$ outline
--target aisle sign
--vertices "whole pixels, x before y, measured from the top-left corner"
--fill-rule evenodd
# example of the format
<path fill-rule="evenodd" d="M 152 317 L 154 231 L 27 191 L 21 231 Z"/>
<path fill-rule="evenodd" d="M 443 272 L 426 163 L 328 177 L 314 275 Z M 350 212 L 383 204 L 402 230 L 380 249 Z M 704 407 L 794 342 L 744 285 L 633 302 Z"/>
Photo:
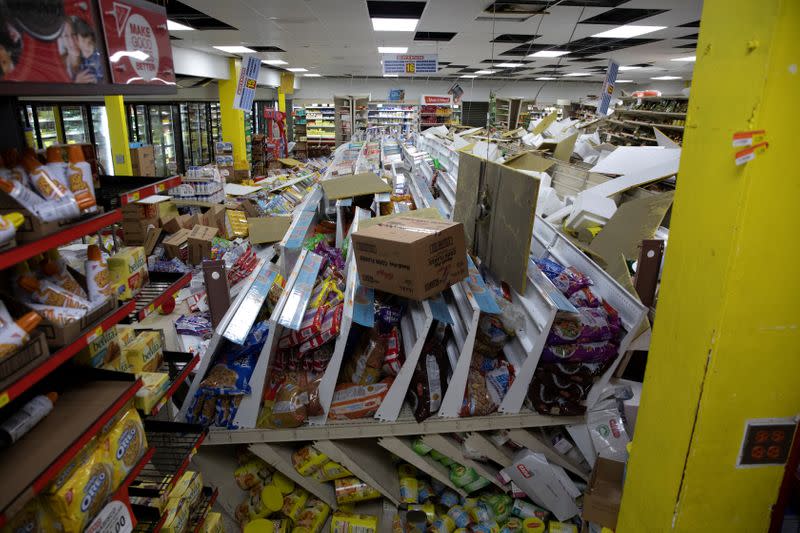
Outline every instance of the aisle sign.
<path fill-rule="evenodd" d="M 101 15 L 110 65 L 112 83 L 120 84 L 175 85 L 175 76 L 171 45 L 168 32 L 166 12 L 165 8 L 157 5 L 129 0 L 100 0 Z"/>
<path fill-rule="evenodd" d="M 422 55 L 402 54 L 383 54 L 383 74 L 411 75 L 418 74 L 435 74 L 438 70 L 438 54 L 426 54 Z"/>
<path fill-rule="evenodd" d="M 243 56 L 241 71 L 240 73 L 233 107 L 247 112 L 251 112 L 256 92 L 257 82 L 260 71 L 261 61 L 257 56 L 253 55 Z"/>
<path fill-rule="evenodd" d="M 619 64 L 609 59 L 606 78 L 603 84 L 602 92 L 598 101 L 597 112 L 598 116 L 605 117 L 607 113 L 613 93 L 619 67 Z"/>
<path fill-rule="evenodd" d="M 421 95 L 421 105 L 453 105 L 453 99 L 452 95 Z"/>

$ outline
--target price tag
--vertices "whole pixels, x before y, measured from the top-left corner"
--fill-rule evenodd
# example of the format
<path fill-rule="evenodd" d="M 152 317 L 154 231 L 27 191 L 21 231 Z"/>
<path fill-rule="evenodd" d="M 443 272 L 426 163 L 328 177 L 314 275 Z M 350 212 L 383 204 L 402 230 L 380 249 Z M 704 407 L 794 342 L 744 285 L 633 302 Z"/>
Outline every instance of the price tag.
<path fill-rule="evenodd" d="M 751 131 L 737 132 L 733 134 L 732 146 L 735 147 L 751 146 L 763 142 L 765 138 L 765 130 L 753 130 Z"/>
<path fill-rule="evenodd" d="M 161 192 L 165 190 L 166 188 L 166 184 L 161 183 L 156 185 L 156 192 Z"/>
<path fill-rule="evenodd" d="M 132 532 L 133 526 L 133 519 L 127 507 L 121 501 L 112 501 L 106 505 L 103 509 L 85 530 L 85 533 L 128 533 Z"/>
<path fill-rule="evenodd" d="M 87 338 L 87 343 L 91 343 L 98 339 L 103 333 L 104 331 L 102 326 L 98 326 Z"/>
<path fill-rule="evenodd" d="M 762 142 L 749 148 L 744 149 L 739 151 L 735 153 L 735 161 L 736 165 L 741 165 L 746 163 L 754 159 L 759 155 L 761 155 L 765 152 L 768 147 L 768 142 Z"/>
<path fill-rule="evenodd" d="M 139 191 L 135 191 L 137 192 L 130 193 L 128 196 L 128 201 L 130 202 L 134 202 L 139 200 L 140 199 L 140 195 Z"/>

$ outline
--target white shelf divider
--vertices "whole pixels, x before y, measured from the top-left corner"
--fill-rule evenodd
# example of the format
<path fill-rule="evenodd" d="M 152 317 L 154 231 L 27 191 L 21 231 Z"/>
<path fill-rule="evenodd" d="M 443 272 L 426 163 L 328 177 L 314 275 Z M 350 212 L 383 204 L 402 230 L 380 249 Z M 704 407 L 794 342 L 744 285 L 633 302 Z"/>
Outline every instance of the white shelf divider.
<path fill-rule="evenodd" d="M 416 453 L 412 448 L 408 439 L 400 437 L 384 437 L 378 440 L 378 444 L 382 447 L 398 456 L 402 460 L 414 466 L 424 473 L 436 479 L 459 494 L 466 497 L 467 493 L 462 489 L 458 487 L 450 480 L 449 473 L 449 469 L 428 456 L 422 456 Z"/>
<path fill-rule="evenodd" d="M 456 365 L 454 369 L 438 412 L 438 416 L 446 418 L 458 417 L 462 406 L 477 331 L 480 312 L 478 305 L 470 291 L 465 291 L 462 287 L 463 281 L 451 287 L 452 294 L 458 310 L 458 316 L 453 316 L 454 320 L 462 319 L 462 323 L 465 327 L 466 335 L 463 345 L 460 350 Z"/>
<path fill-rule="evenodd" d="M 396 506 L 400 506 L 400 492 L 398 472 L 387 451 L 376 444 L 374 440 L 351 439 L 334 441 L 328 440 L 315 441 L 314 446 L 332 460 L 341 464 L 357 477 L 380 492 Z"/>
<path fill-rule="evenodd" d="M 502 468 L 506 468 L 512 464 L 512 453 L 508 450 L 502 447 L 495 445 L 489 438 L 478 432 L 473 432 L 468 434 L 465 440 L 465 444 L 472 449 L 476 450 L 484 456 L 497 464 Z"/>
<path fill-rule="evenodd" d="M 508 431 L 508 437 L 515 442 L 527 448 L 533 452 L 543 454 L 548 461 L 569 471 L 588 482 L 591 473 L 582 468 L 577 464 L 557 452 L 539 437 L 528 431 L 523 429 Z"/>
<path fill-rule="evenodd" d="M 474 460 L 465 456 L 459 443 L 451 436 L 444 434 L 431 434 L 422 437 L 423 442 L 435 450 L 444 455 L 465 466 L 473 468 L 477 473 L 490 481 L 499 488 L 504 491 L 510 490 L 510 486 L 503 484 L 498 478 L 498 469 L 486 463 Z"/>
<path fill-rule="evenodd" d="M 335 509 L 339 508 L 338 507 L 335 495 L 334 485 L 331 483 L 325 483 L 317 481 L 313 476 L 304 476 L 295 470 L 291 458 L 294 448 L 288 445 L 259 443 L 249 446 L 250 451 L 271 465 L 276 469 L 300 486 Z"/>

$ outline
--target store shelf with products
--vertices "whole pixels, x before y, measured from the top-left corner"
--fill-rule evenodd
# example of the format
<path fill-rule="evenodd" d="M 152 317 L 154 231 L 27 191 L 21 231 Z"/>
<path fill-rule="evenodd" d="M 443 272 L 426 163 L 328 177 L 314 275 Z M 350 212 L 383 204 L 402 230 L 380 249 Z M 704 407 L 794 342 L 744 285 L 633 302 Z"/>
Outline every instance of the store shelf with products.
<path fill-rule="evenodd" d="M 387 128 L 393 131 L 398 131 L 405 134 L 417 131 L 419 119 L 419 106 L 413 103 L 397 101 L 370 101 L 368 107 L 368 111 L 366 115 L 366 127 L 373 128 Z"/>
<path fill-rule="evenodd" d="M 193 275 L 189 273 L 184 274 L 176 273 L 148 272 L 148 283 L 141 288 L 138 293 L 135 300 L 135 309 L 128 317 L 128 322 L 141 322 L 148 316 L 155 312 L 171 299 L 174 299 L 179 291 L 190 283 Z"/>
<path fill-rule="evenodd" d="M 333 485 L 329 483 L 319 481 L 312 476 L 303 476 L 293 467 L 292 454 L 299 447 L 289 445 L 260 443 L 249 446 L 249 450 L 306 490 L 329 505 L 333 510 L 338 507 Z"/>
<path fill-rule="evenodd" d="M 200 357 L 201 356 L 183 352 L 178 352 L 164 351 L 164 361 L 158 371 L 167 374 L 169 377 L 170 383 L 165 393 L 152 408 L 149 412 L 149 416 L 156 416 L 168 403 L 177 391 L 187 380 L 199 363 Z"/>

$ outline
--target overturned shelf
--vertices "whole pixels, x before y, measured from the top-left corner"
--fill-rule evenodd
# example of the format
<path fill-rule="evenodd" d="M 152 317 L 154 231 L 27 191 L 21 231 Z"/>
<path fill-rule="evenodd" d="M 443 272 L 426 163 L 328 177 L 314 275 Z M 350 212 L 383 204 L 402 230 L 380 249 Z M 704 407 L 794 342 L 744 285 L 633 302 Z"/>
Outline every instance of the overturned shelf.
<path fill-rule="evenodd" d="M 498 469 L 486 463 L 471 459 L 465 456 L 459 443 L 452 437 L 448 435 L 426 435 L 422 437 L 423 442 L 438 452 L 463 465 L 472 468 L 480 475 L 485 478 L 504 491 L 508 491 L 510 487 L 502 483 L 498 478 Z"/>
<path fill-rule="evenodd" d="M 449 469 L 430 457 L 417 454 L 412 448 L 410 441 L 406 438 L 386 437 L 378 440 L 378 444 L 382 447 L 398 456 L 402 460 L 412 465 L 421 471 L 442 483 L 462 496 L 466 497 L 467 493 L 462 489 L 458 487 L 450 480 Z"/>

